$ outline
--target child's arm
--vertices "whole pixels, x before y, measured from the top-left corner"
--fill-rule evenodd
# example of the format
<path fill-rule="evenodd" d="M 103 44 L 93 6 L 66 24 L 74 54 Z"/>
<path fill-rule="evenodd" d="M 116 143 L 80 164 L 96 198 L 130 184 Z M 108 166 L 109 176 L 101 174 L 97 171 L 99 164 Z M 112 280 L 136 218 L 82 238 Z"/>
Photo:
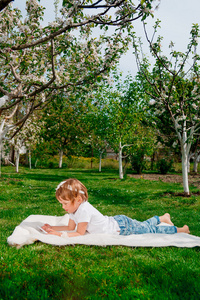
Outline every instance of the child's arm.
<path fill-rule="evenodd" d="M 81 222 L 83 223 L 78 223 L 77 228 L 78 229 L 74 232 L 69 232 L 66 234 L 64 235 L 68 235 L 66 236 L 71 237 L 83 235 L 85 234 L 87 228 L 88 222 Z M 54 229 L 57 226 L 52 226 L 52 227 L 47 229 L 47 230 L 45 229 L 48 233 L 49 234 L 55 235 L 62 236 L 63 233 L 58 231 Z M 69 225 L 68 226 L 64 226 L 61 228 L 65 228 L 69 226 Z M 69 230 L 67 229 L 61 229 L 64 230 Z M 75 223 L 74 224 L 76 223 L 72 220 L 71 221 Z M 69 223 L 70 225 L 70 221 L 69 219 Z M 73 230 L 76 228 L 74 227 L 75 228 L 71 230 Z"/>
<path fill-rule="evenodd" d="M 71 231 L 75 229 L 76 225 L 74 221 L 70 219 L 69 218 L 69 222 L 67 226 L 52 226 L 48 224 L 44 224 L 42 227 L 48 234 L 51 230 L 56 231 Z"/>
<path fill-rule="evenodd" d="M 71 237 L 83 235 L 86 233 L 86 229 L 87 229 L 88 222 L 80 222 L 82 223 L 78 223 L 76 232 L 69 232 L 67 233 L 68 237 Z"/>

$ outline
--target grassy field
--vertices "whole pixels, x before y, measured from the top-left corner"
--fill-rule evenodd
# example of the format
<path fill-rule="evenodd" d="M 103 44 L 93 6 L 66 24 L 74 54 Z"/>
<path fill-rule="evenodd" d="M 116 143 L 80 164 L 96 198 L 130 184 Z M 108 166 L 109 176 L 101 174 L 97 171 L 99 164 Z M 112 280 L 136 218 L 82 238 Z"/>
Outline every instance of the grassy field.
<path fill-rule="evenodd" d="M 21 221 L 32 214 L 55 215 L 59 216 L 65 213 L 55 198 L 55 188 L 59 182 L 68 177 L 75 177 L 82 181 L 88 188 L 89 194 L 89 201 L 105 215 L 125 214 L 140 221 L 155 215 L 161 215 L 166 212 L 170 213 L 173 221 L 178 227 L 188 223 L 192 234 L 200 236 L 200 196 L 193 196 L 186 198 L 179 196 L 175 197 L 171 192 L 182 192 L 183 188 L 178 184 L 148 181 L 141 179 L 128 178 L 124 180 L 118 180 L 118 170 L 104 170 L 101 174 L 96 170 L 80 170 L 38 169 L 30 170 L 20 167 L 20 173 L 16 174 L 13 168 L 3 167 L 0 182 L 0 208 L 1 218 L 0 271 L 1 275 L 0 288 L 0 299 L 29 299 L 33 300 L 58 299 L 151 299 L 182 299 L 199 299 L 200 283 L 200 248 L 178 248 L 174 247 L 158 248 L 133 248 L 118 246 L 107 247 L 87 246 L 82 245 L 59 247 L 44 244 L 40 242 L 18 249 L 7 246 L 7 238 Z M 191 191 L 196 192 L 197 188 L 191 186 Z"/>

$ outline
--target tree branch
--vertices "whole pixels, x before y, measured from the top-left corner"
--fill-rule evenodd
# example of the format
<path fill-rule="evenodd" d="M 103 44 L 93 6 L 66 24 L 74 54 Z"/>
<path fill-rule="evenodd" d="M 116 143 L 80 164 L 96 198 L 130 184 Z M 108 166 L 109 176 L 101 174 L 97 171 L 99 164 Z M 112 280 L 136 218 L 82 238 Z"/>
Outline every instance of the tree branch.
<path fill-rule="evenodd" d="M 2 11 L 5 7 L 9 5 L 10 1 L 11 2 L 15 0 L 0 0 L 0 11 Z"/>

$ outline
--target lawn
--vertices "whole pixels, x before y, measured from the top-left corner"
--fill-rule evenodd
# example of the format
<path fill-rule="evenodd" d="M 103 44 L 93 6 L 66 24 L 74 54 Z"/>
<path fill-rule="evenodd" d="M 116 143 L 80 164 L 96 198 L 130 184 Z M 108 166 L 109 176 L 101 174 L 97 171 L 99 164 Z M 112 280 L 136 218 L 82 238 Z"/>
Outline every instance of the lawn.
<path fill-rule="evenodd" d="M 160 299 L 189 299 L 199 299 L 200 283 L 200 248 L 178 248 L 174 247 L 158 248 L 135 248 L 119 246 L 106 247 L 88 246 L 82 245 L 59 247 L 44 244 L 40 242 L 17 249 L 8 246 L 6 239 L 20 222 L 31 214 L 55 215 L 60 216 L 65 213 L 55 198 L 55 188 L 59 182 L 68 177 L 75 177 L 82 181 L 88 189 L 90 202 L 105 215 L 125 214 L 140 221 L 155 215 L 161 215 L 166 212 L 170 213 L 173 222 L 179 227 L 188 224 L 192 234 L 200 236 L 200 196 L 193 196 L 186 198 L 179 196 L 174 196 L 173 192 L 182 192 L 183 188 L 180 184 L 168 183 L 130 178 L 119 180 L 117 170 L 104 170 L 101 174 L 97 170 L 39 169 L 30 170 L 20 167 L 20 173 L 16 174 L 14 169 L 10 167 L 3 167 L 0 182 L 1 241 L 0 268 L 1 275 L 0 290 L 0 299 L 29 299 L 33 300 L 56 299 Z M 190 187 L 193 192 L 197 191 L 197 187 Z"/>

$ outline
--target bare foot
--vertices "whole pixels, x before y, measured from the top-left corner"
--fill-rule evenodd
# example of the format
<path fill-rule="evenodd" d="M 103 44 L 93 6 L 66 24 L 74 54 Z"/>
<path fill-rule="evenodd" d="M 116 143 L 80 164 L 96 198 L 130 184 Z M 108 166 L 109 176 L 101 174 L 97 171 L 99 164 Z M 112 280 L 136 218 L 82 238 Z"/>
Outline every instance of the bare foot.
<path fill-rule="evenodd" d="M 166 223 L 170 225 L 174 225 L 171 220 L 170 218 L 170 214 L 169 213 L 165 213 L 164 215 L 159 217 L 160 221 L 161 222 L 162 222 Z"/>
<path fill-rule="evenodd" d="M 184 233 L 188 233 L 189 234 L 190 233 L 189 228 L 187 225 L 182 226 L 184 227 L 178 228 L 177 226 L 177 233 L 184 232 Z"/>

